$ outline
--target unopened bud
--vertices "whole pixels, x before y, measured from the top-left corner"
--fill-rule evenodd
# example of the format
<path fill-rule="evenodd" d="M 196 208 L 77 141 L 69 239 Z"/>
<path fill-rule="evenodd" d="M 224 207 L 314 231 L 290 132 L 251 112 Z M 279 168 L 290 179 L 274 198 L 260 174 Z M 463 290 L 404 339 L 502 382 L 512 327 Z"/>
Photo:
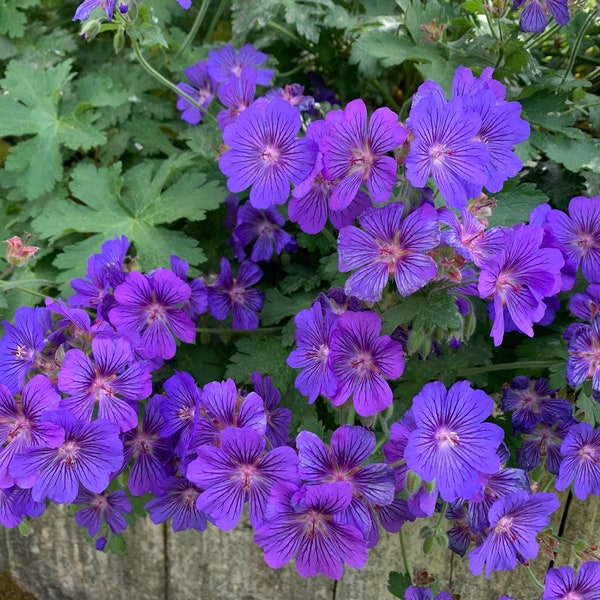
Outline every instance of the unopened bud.
<path fill-rule="evenodd" d="M 8 245 L 6 256 L 6 260 L 11 264 L 17 266 L 22 266 L 29 262 L 29 261 L 40 248 L 38 247 L 25 245 L 31 238 L 31 234 L 28 234 L 23 242 L 17 235 L 5 241 Z"/>
<path fill-rule="evenodd" d="M 113 46 L 116 54 L 118 54 L 123 47 L 124 47 L 125 39 L 124 29 L 120 27 L 116 32 L 113 41 Z"/>
<path fill-rule="evenodd" d="M 440 40 L 442 36 L 442 33 L 445 27 L 444 23 L 437 25 L 437 19 L 433 19 L 430 23 L 421 25 L 421 29 L 425 34 L 421 39 L 421 41 L 434 43 Z"/>
<path fill-rule="evenodd" d="M 96 37 L 100 30 L 101 26 L 101 21 L 97 19 L 93 19 L 84 23 L 81 29 L 80 34 L 83 39 L 89 42 Z"/>

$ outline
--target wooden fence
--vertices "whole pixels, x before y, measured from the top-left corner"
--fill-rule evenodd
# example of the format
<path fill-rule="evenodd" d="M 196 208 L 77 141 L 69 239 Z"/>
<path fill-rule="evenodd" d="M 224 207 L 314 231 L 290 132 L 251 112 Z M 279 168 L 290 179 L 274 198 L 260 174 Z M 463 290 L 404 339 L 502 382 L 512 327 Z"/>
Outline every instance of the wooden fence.
<path fill-rule="evenodd" d="M 387 590 L 388 571 L 401 569 L 398 536 L 383 533 L 381 543 L 371 551 L 367 566 L 360 571 L 346 567 L 344 577 L 337 582 L 321 576 L 311 579 L 300 579 L 291 563 L 278 570 L 272 570 L 263 562 L 262 549 L 254 545 L 252 529 L 246 519 L 234 531 L 222 532 L 211 526 L 204 532 L 187 531 L 174 534 L 168 525 L 156 526 L 146 519 L 126 533 L 130 552 L 126 557 L 101 553 L 83 539 L 82 532 L 62 506 L 52 505 L 42 517 L 32 521 L 32 533 L 25 538 L 16 530 L 0 529 L 0 600 L 308 600 L 388 600 L 392 597 Z M 436 577 L 442 587 L 460 594 L 462 600 L 496 600 L 500 594 L 510 594 L 520 600 L 536 597 L 531 584 L 524 569 L 503 573 L 494 572 L 488 581 L 482 576 L 475 578 L 469 572 L 467 558 L 462 559 L 448 551 L 439 549 L 430 557 L 423 554 L 419 531 L 426 521 L 405 524 L 404 533 L 411 564 L 423 568 Z M 573 498 L 566 516 L 565 536 L 572 541 L 584 536 L 590 543 L 600 541 L 600 499 L 591 496 L 585 504 Z M 577 564 L 572 547 L 563 542 L 559 564 Z M 549 561 L 540 558 L 535 570 L 542 582 Z M 552 522 L 556 532 L 563 515 L 555 514 Z"/>

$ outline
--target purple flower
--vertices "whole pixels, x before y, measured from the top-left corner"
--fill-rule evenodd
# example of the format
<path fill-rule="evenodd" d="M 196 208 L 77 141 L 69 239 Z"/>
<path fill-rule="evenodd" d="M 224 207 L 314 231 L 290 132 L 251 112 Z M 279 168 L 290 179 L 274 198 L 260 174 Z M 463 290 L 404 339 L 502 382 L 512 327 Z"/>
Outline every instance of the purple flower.
<path fill-rule="evenodd" d="M 273 487 L 263 523 L 254 536 L 255 543 L 263 547 L 265 560 L 271 568 L 279 568 L 291 560 L 296 554 L 296 567 L 300 576 L 311 577 L 321 573 L 331 578 L 338 579 L 342 578 L 344 561 L 354 568 L 362 568 L 367 562 L 366 543 L 361 532 L 351 525 L 336 522 L 333 516 L 348 507 L 352 499 L 352 486 L 346 482 L 337 482 L 312 486 L 307 489 L 301 488 L 292 483 L 279 483 Z"/>
<path fill-rule="evenodd" d="M 474 185 L 484 185 L 488 179 L 486 168 L 490 157 L 487 145 L 474 139 L 483 126 L 481 116 L 469 109 L 462 97 L 456 97 L 446 102 L 441 89 L 432 89 L 431 93 L 427 93 L 417 98 L 418 102 L 413 101 L 408 122 L 414 136 L 406 162 L 406 176 L 414 187 L 424 187 L 427 183 L 428 177 L 432 176 L 443 197 L 451 207 L 459 209 L 466 207 L 468 196 L 465 182 Z"/>
<path fill-rule="evenodd" d="M 543 598 L 542 600 L 561 600 L 570 599 L 575 600 L 579 599 L 584 600 L 600 600 L 600 562 L 586 562 L 581 565 L 576 575 L 571 566 L 566 566 L 550 569 L 546 575 Z"/>
<path fill-rule="evenodd" d="M 366 311 L 357 313 L 347 312 L 339 316 L 336 328 L 333 333 L 330 354 L 330 363 L 338 382 L 338 389 L 331 398 L 333 406 L 340 406 L 352 397 L 354 407 L 360 416 L 371 416 L 392 405 L 392 392 L 384 378 L 395 379 L 401 376 L 404 369 L 403 349 L 401 344 L 386 335 L 380 336 L 381 322 L 379 315 Z"/>
<path fill-rule="evenodd" d="M 159 405 L 159 412 L 163 422 L 159 430 L 159 435 L 164 438 L 179 433 L 179 437 L 174 451 L 180 458 L 184 458 L 190 443 L 199 409 L 201 394 L 193 378 L 189 373 L 176 371 L 174 375 L 165 381 L 164 386 L 167 397 L 162 399 Z"/>
<path fill-rule="evenodd" d="M 206 64 L 202 60 L 195 65 L 190 66 L 184 69 L 185 75 L 192 85 L 185 83 L 178 83 L 177 87 L 190 96 L 203 108 L 201 109 L 194 105 L 186 98 L 179 96 L 176 105 L 177 109 L 182 111 L 181 118 L 191 125 L 197 125 L 202 119 L 213 99 L 216 91 L 216 81 L 208 74 Z"/>
<path fill-rule="evenodd" d="M 528 122 L 520 118 L 521 106 L 518 102 L 504 102 L 504 87 L 490 78 L 494 70 L 487 70 L 480 81 L 467 77 L 471 70 L 464 67 L 457 67 L 453 83 L 453 96 L 461 96 L 466 108 L 478 114 L 482 120 L 481 128 L 473 139 L 485 143 L 491 155 L 486 166 L 487 180 L 484 185 L 490 192 L 500 192 L 505 180 L 516 175 L 522 169 L 522 162 L 514 152 L 514 146 L 528 138 L 530 133 L 530 127 Z M 475 186 L 469 192 L 470 197 L 477 197 L 481 192 L 481 186 Z"/>
<path fill-rule="evenodd" d="M 304 180 L 310 173 L 314 165 L 317 153 L 316 143 L 307 138 L 295 139 L 301 127 L 300 112 L 284 100 L 276 99 L 265 105 L 252 105 L 242 112 L 236 121 L 228 126 L 223 133 L 223 139 L 230 149 L 222 155 L 219 161 L 219 168 L 228 177 L 227 186 L 231 192 L 240 192 L 251 186 L 250 201 L 255 208 L 266 208 L 275 204 L 283 204 L 290 194 L 290 182 L 297 184 Z"/>
<path fill-rule="evenodd" d="M 251 428 L 261 436 L 265 434 L 267 427 L 267 418 L 262 398 L 256 392 L 251 392 L 245 395 L 239 393 L 235 383 L 232 379 L 220 382 L 211 382 L 205 385 L 202 390 L 201 407 L 201 418 L 196 420 L 193 439 L 190 445 L 191 450 L 208 444 L 220 447 L 222 432 L 230 427 L 245 428 Z"/>
<path fill-rule="evenodd" d="M 310 484 L 327 483 L 345 480 L 353 486 L 353 498 L 349 506 L 335 517 L 338 522 L 351 524 L 362 531 L 370 547 L 375 545 L 379 535 L 378 526 L 370 509 L 371 504 L 381 507 L 391 504 L 394 500 L 395 482 L 393 470 L 388 464 L 380 463 L 363 464 L 371 457 L 376 445 L 375 434 L 363 428 L 344 425 L 334 431 L 329 449 L 313 432 L 301 431 L 296 439 L 300 463 L 300 477 Z"/>
<path fill-rule="evenodd" d="M 124 515 L 131 513 L 131 504 L 126 494 L 123 490 L 116 490 L 110 493 L 104 492 L 95 494 L 83 489 L 82 488 L 73 503 L 77 505 L 87 505 L 83 508 L 79 509 L 75 515 L 75 520 L 81 527 L 86 527 L 89 535 L 95 537 L 99 532 L 102 526 L 102 522 L 105 521 L 110 530 L 116 535 L 128 527 Z"/>
<path fill-rule="evenodd" d="M 571 199 L 569 206 L 569 216 L 558 210 L 554 210 L 549 213 L 547 220 L 559 242 L 565 246 L 568 254 L 577 266 L 581 265 L 584 277 L 591 283 L 600 283 L 600 196 L 589 198 L 579 196 Z"/>
<path fill-rule="evenodd" d="M 196 485 L 184 478 L 170 477 L 164 485 L 164 493 L 156 498 L 148 502 L 145 506 L 153 523 L 158 524 L 172 519 L 171 526 L 174 532 L 192 529 L 204 531 L 207 525 L 207 515 L 196 508 L 196 502 L 201 490 Z"/>
<path fill-rule="evenodd" d="M 113 17 L 115 7 L 117 0 L 84 0 L 78 7 L 72 20 L 87 20 L 93 10 L 99 7 L 102 7 L 108 20 L 111 21 Z"/>
<path fill-rule="evenodd" d="M 203 280 L 199 278 L 188 281 L 187 273 L 189 268 L 189 263 L 172 254 L 170 258 L 170 266 L 172 271 L 185 283 L 189 284 L 191 291 L 190 297 L 183 303 L 182 310 L 195 324 L 198 320 L 198 316 L 206 312 L 208 307 L 208 292 L 205 284 Z"/>
<path fill-rule="evenodd" d="M 292 413 L 290 409 L 284 408 L 278 406 L 281 400 L 281 392 L 272 384 L 272 378 L 268 376 L 262 377 L 259 372 L 253 372 L 251 376 L 251 380 L 254 386 L 256 394 L 263 400 L 267 423 L 265 434 L 266 437 L 273 447 L 283 446 L 288 444 L 290 433 L 290 425 L 292 417 Z"/>
<path fill-rule="evenodd" d="M 123 448 L 116 425 L 106 420 L 100 419 L 90 423 L 77 419 L 66 411 L 47 411 L 45 420 L 63 428 L 65 433 L 63 442 L 54 442 L 51 447 L 31 448 L 15 456 L 11 465 L 10 473 L 21 487 L 32 488 L 32 498 L 37 501 L 46 497 L 57 503 L 70 503 L 76 498 L 80 484 L 92 492 L 101 493 L 107 488 L 111 474 L 120 469 L 123 461 Z M 30 480 L 37 475 L 34 484 Z"/>
<path fill-rule="evenodd" d="M 209 312 L 216 320 L 225 320 L 231 311 L 233 316 L 232 325 L 234 329 L 254 329 L 258 327 L 259 321 L 257 313 L 263 309 L 264 292 L 247 288 L 258 282 L 262 276 L 262 270 L 251 261 L 245 261 L 241 263 L 236 277 L 234 278 L 230 262 L 226 258 L 222 258 L 220 262 L 221 272 L 219 276 L 208 289 Z"/>
<path fill-rule="evenodd" d="M 224 83 L 219 88 L 217 94 L 219 99 L 225 108 L 218 113 L 217 120 L 219 127 L 223 130 L 229 125 L 236 121 L 240 113 L 250 106 L 254 100 L 256 89 L 256 73 L 253 69 L 243 68 L 240 77 L 232 76 Z"/>
<path fill-rule="evenodd" d="M 228 428 L 222 432 L 221 447 L 201 446 L 196 449 L 198 458 L 189 463 L 186 474 L 188 478 L 204 489 L 197 501 L 197 508 L 207 513 L 218 528 L 226 530 L 233 528 L 238 523 L 242 513 L 245 501 L 248 500 L 250 521 L 255 529 L 261 525 L 271 489 L 278 482 L 284 481 L 299 484 L 298 471 L 298 457 L 292 448 L 286 447 L 276 448 L 265 454 L 266 443 L 264 438 L 251 428 Z"/>
<path fill-rule="evenodd" d="M 535 225 L 520 225 L 507 232 L 503 250 L 488 260 L 481 268 L 478 289 L 481 298 L 493 298 L 495 319 L 491 332 L 496 347 L 501 344 L 505 331 L 504 306 L 518 329 L 530 337 L 533 337 L 533 323 L 539 322 L 545 316 L 546 308 L 543 299 L 558 293 L 561 287 L 561 275 L 560 270 L 564 263 L 561 253 L 557 249 L 540 247 L 543 239 L 543 229 Z"/>
<path fill-rule="evenodd" d="M 21 393 L 20 401 L 17 401 L 5 386 L 0 385 L 0 488 L 6 488 L 11 486 L 16 482 L 9 472 L 9 468 L 14 455 L 31 447 L 56 446 L 64 441 L 64 432 L 62 428 L 52 423 L 41 420 L 44 410 L 53 410 L 59 407 L 60 397 L 47 377 L 38 374 L 26 384 Z"/>
<path fill-rule="evenodd" d="M 237 77 L 241 77 L 246 68 L 254 70 L 256 74 L 256 83 L 260 85 L 269 85 L 274 73 L 272 69 L 256 68 L 260 65 L 267 61 L 267 55 L 255 49 L 252 45 L 248 43 L 241 47 L 237 54 L 232 45 L 227 45 L 219 50 L 211 50 L 208 55 L 207 62 L 208 73 L 218 82 L 227 82 L 232 76 Z"/>
<path fill-rule="evenodd" d="M 164 425 L 164 420 L 160 413 L 160 407 L 165 398 L 156 394 L 149 401 L 146 406 L 142 423 L 137 428 L 126 433 L 123 438 L 124 448 L 124 466 L 132 460 L 127 486 L 133 496 L 139 496 L 149 492 L 158 495 L 167 478 L 166 464 L 171 457 L 172 445 L 171 440 L 159 437 L 159 433 Z"/>
<path fill-rule="evenodd" d="M 574 294 L 569 301 L 569 310 L 576 316 L 590 323 L 596 316 L 600 315 L 600 284 L 591 284 L 586 288 L 585 292 Z"/>
<path fill-rule="evenodd" d="M 341 228 L 338 240 L 339 256 L 339 271 L 344 272 L 359 268 L 356 272 L 350 276 L 345 285 L 346 293 L 367 301 L 374 302 L 381 300 L 383 291 L 390 277 L 394 276 L 398 290 L 402 296 L 408 296 L 424 286 L 437 275 L 437 267 L 435 261 L 424 253 L 439 244 L 440 236 L 436 210 L 426 204 L 402 219 L 404 207 L 402 203 L 392 203 L 382 208 L 371 208 L 362 213 L 360 220 L 363 230 L 353 226 Z"/>
<path fill-rule="evenodd" d="M 562 460 L 560 449 L 563 441 L 570 428 L 578 422 L 568 415 L 560 419 L 552 417 L 549 422 L 539 421 L 532 427 L 522 429 L 520 433 L 523 440 L 522 445 L 517 452 L 516 461 L 519 466 L 528 471 L 538 466 L 543 458 L 545 459 L 545 467 L 552 474 L 558 474 Z"/>
<path fill-rule="evenodd" d="M 433 593 L 430 588 L 411 586 L 406 589 L 405 596 L 405 600 L 452 600 L 452 596 L 449 592 L 445 591 L 439 592 L 433 599 Z"/>
<path fill-rule="evenodd" d="M 549 389 L 547 378 L 531 379 L 526 376 L 518 376 L 511 381 L 510 386 L 503 387 L 502 406 L 504 411 L 513 411 L 511 417 L 515 433 L 533 427 L 539 421 L 547 423 L 552 423 L 559 418 L 570 417 L 572 412 L 572 403 L 554 396 L 559 389 Z"/>
<path fill-rule="evenodd" d="M 19 513 L 15 504 L 15 499 L 19 489 L 17 486 L 13 486 L 5 488 L 0 487 L 0 523 L 3 527 L 12 528 L 18 526 L 23 519 L 23 515 Z"/>
<path fill-rule="evenodd" d="M 410 435 L 404 455 L 408 467 L 426 481 L 435 481 L 440 494 L 445 501 L 452 501 L 460 497 L 470 499 L 477 495 L 480 489 L 480 474 L 491 475 L 500 469 L 500 461 L 496 452 L 504 437 L 502 429 L 496 425 L 482 421 L 491 415 L 494 404 L 492 399 L 481 390 L 473 390 L 468 381 L 456 382 L 447 392 L 443 383 L 437 381 L 425 385 L 421 391 L 413 400 L 412 411 L 417 427 Z"/>
<path fill-rule="evenodd" d="M 330 398 L 337 390 L 337 381 L 330 364 L 329 357 L 333 332 L 338 317 L 329 311 L 324 311 L 319 303 L 315 302 L 310 309 L 301 310 L 294 320 L 296 327 L 296 339 L 297 349 L 291 352 L 286 363 L 293 368 L 302 368 L 295 381 L 295 387 L 304 395 L 308 396 L 310 405 L 320 394 Z"/>
<path fill-rule="evenodd" d="M 587 423 L 578 423 L 570 428 L 561 446 L 561 453 L 563 457 L 556 483 L 556 489 L 560 491 L 564 490 L 574 481 L 573 490 L 578 499 L 585 500 L 589 493 L 600 496 L 600 429 L 595 430 Z"/>
<path fill-rule="evenodd" d="M 600 391 L 600 316 L 596 316 L 592 321 L 591 325 L 582 324 L 571 332 L 568 347 L 569 356 L 566 367 L 566 378 L 569 385 L 576 387 L 588 379 L 592 379 L 592 389 L 595 391 Z"/>
<path fill-rule="evenodd" d="M 297 245 L 293 238 L 283 228 L 285 220 L 276 207 L 272 206 L 262 210 L 255 209 L 249 202 L 239 208 L 237 215 L 237 225 L 232 234 L 240 251 L 237 255 L 239 262 L 245 258 L 245 252 L 241 249 L 256 239 L 250 257 L 253 262 L 264 261 L 268 262 L 272 259 L 273 254 L 278 255 L 284 250 L 297 250 Z"/>
<path fill-rule="evenodd" d="M 173 334 L 185 342 L 192 343 L 195 338 L 195 328 L 193 323 L 179 306 L 191 296 L 191 287 L 169 270 L 162 268 L 147 276 L 136 271 L 130 272 L 124 283 L 115 288 L 115 297 L 119 305 L 109 311 L 109 318 L 118 331 L 129 337 L 137 345 L 136 349 L 143 358 L 148 359 L 157 358 L 170 359 L 175 355 L 176 347 Z"/>
<path fill-rule="evenodd" d="M 70 395 L 61 401 L 60 407 L 68 410 L 79 419 L 90 421 L 97 404 L 99 418 L 108 420 L 117 424 L 120 432 L 128 431 L 138 424 L 136 402 L 151 395 L 152 388 L 150 366 L 145 362 L 136 362 L 129 341 L 123 338 L 107 339 L 97 337 L 92 340 L 93 362 L 85 353 L 78 349 L 72 349 L 67 352 L 58 375 L 58 385 L 60 392 Z"/>
<path fill-rule="evenodd" d="M 318 152 L 313 170 L 308 177 L 293 189 L 291 198 L 288 207 L 288 214 L 291 222 L 297 222 L 304 233 L 316 234 L 324 228 L 327 221 L 328 213 L 333 226 L 339 229 L 344 226 L 352 224 L 355 218 L 364 210 L 372 205 L 371 198 L 364 192 L 359 190 L 354 198 L 344 210 L 333 210 L 329 203 L 331 195 L 336 186 L 337 180 L 330 180 L 326 178 L 323 172 L 324 165 L 322 152 Z M 326 132 L 325 121 L 312 121 L 307 128 L 306 137 L 318 144 Z"/>
<path fill-rule="evenodd" d="M 553 493 L 538 493 L 530 495 L 523 491 L 515 491 L 497 500 L 490 509 L 489 514 L 490 530 L 488 536 L 482 544 L 469 553 L 470 569 L 474 575 L 479 575 L 486 564 L 486 577 L 488 578 L 493 570 L 509 570 L 515 568 L 518 559 L 522 562 L 528 559 L 536 559 L 539 549 L 536 536 L 550 521 L 550 514 L 559 508 L 560 502 Z"/>
<path fill-rule="evenodd" d="M 268 91 L 263 98 L 270 100 L 276 98 L 282 98 L 301 111 L 312 111 L 314 107 L 314 98 L 310 96 L 304 95 L 304 87 L 298 83 L 286 84 L 284 88 L 275 88 Z"/>
<path fill-rule="evenodd" d="M 397 165 L 395 159 L 384 154 L 403 144 L 407 136 L 407 131 L 398 121 L 397 115 L 385 107 L 376 110 L 367 125 L 367 107 L 360 98 L 349 102 L 345 110 L 329 112 L 326 117 L 326 135 L 321 139 L 320 148 L 324 156 L 324 177 L 329 180 L 339 179 L 329 199 L 331 208 L 339 210 L 346 208 L 356 195 L 362 183 L 366 184 L 372 199 L 376 202 L 385 202 L 389 197 L 396 180 Z"/>
<path fill-rule="evenodd" d="M 15 325 L 3 320 L 5 333 L 0 342 L 0 384 L 4 385 L 13 393 L 17 393 L 21 388 L 29 371 L 34 365 L 38 354 L 44 347 L 46 342 L 45 337 L 46 330 L 50 325 L 50 313 L 44 308 L 19 307 L 15 313 Z"/>
<path fill-rule="evenodd" d="M 549 12 L 558 24 L 564 25 L 569 21 L 568 0 L 513 0 L 513 7 L 514 11 L 524 5 L 520 18 L 519 25 L 521 31 L 526 32 L 541 33 L 545 30 L 547 23 L 547 13 Z"/>

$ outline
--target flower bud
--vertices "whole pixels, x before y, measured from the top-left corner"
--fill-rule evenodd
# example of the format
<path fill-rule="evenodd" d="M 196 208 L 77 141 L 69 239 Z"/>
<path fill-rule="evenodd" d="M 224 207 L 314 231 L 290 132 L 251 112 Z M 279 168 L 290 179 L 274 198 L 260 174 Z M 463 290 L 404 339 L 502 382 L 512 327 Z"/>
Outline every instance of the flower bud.
<path fill-rule="evenodd" d="M 23 242 L 18 236 L 14 236 L 8 240 L 6 240 L 8 247 L 6 255 L 6 260 L 11 264 L 17 266 L 22 266 L 29 262 L 29 261 L 40 248 L 38 247 L 26 245 L 32 235 L 28 234 Z"/>
<path fill-rule="evenodd" d="M 81 29 L 80 34 L 81 37 L 88 42 L 94 39 L 99 32 L 101 27 L 101 21 L 97 19 L 92 19 L 84 23 Z"/>

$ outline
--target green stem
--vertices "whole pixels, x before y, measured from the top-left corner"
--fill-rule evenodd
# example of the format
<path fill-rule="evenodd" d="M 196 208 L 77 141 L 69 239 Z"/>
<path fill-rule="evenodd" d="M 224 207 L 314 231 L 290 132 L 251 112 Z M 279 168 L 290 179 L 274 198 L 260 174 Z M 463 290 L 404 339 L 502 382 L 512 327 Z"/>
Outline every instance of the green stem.
<path fill-rule="evenodd" d="M 586 33 L 588 28 L 596 18 L 595 12 L 596 11 L 592 10 L 578 33 L 577 37 L 574 43 L 565 72 L 562 78 L 561 83 L 565 81 L 567 77 L 571 74 L 577 55 L 580 46 Z"/>
<path fill-rule="evenodd" d="M 489 9 L 488 11 L 487 9 L 487 5 L 483 7 L 483 8 L 488 26 L 490 30 L 491 34 L 497 44 L 499 41 L 498 35 L 496 32 L 492 24 L 492 22 Z"/>
<path fill-rule="evenodd" d="M 296 67 L 288 71 L 281 73 L 277 73 L 276 76 L 279 79 L 284 78 L 288 78 L 292 75 L 304 69 L 305 64 L 301 64 Z"/>
<path fill-rule="evenodd" d="M 204 18 L 210 2 L 210 0 L 203 0 L 195 20 L 192 27 L 188 33 L 183 43 L 176 54 L 176 57 L 179 57 L 187 48 L 191 43 L 194 38 L 197 34 Z"/>
<path fill-rule="evenodd" d="M 325 227 L 322 231 L 323 234 L 331 244 L 334 250 L 337 250 L 337 241 L 334 235 L 326 228 Z"/>
<path fill-rule="evenodd" d="M 541 590 L 544 590 L 544 586 L 537 578 L 531 569 L 529 565 L 525 567 L 525 568 L 530 578 L 537 588 Z"/>
<path fill-rule="evenodd" d="M 550 27 L 541 35 L 537 34 L 533 34 L 523 43 L 523 48 L 528 51 L 545 43 L 549 38 L 553 37 L 561 26 L 557 22 Z"/>
<path fill-rule="evenodd" d="M 446 501 L 441 508 L 440 514 L 434 526 L 435 531 L 439 530 L 443 519 L 445 518 L 445 513 L 447 512 L 448 506 L 449 503 Z"/>
<path fill-rule="evenodd" d="M 402 561 L 405 574 L 410 574 L 410 570 L 408 561 L 407 556 L 405 544 L 402 527 L 399 532 L 399 537 L 401 553 Z"/>
<path fill-rule="evenodd" d="M 203 43 L 206 44 L 209 42 L 214 32 L 227 4 L 227 0 L 221 0 L 219 5 L 208 28 L 203 40 Z"/>
<path fill-rule="evenodd" d="M 47 296 L 48 295 L 42 293 L 35 290 L 15 286 L 14 289 L 21 292 L 36 296 L 40 298 L 44 298 L 44 300 Z"/>
<path fill-rule="evenodd" d="M 138 44 L 134 38 L 130 38 L 136 56 L 141 65 L 149 74 L 166 87 L 179 96 L 183 97 L 194 106 L 200 110 L 205 115 L 211 118 L 215 123 L 217 122 L 216 117 L 206 110 L 189 95 L 163 76 L 148 63 L 142 54 Z"/>
<path fill-rule="evenodd" d="M 372 82 L 374 86 L 385 99 L 387 101 L 388 105 L 391 109 L 395 109 L 396 112 L 399 116 L 403 107 L 399 105 L 393 97 L 391 93 L 383 87 L 379 81 L 375 80 Z"/>
<path fill-rule="evenodd" d="M 383 435 L 377 443 L 372 453 L 372 455 L 376 455 L 377 453 L 388 439 L 388 436 L 384 435 Z"/>
<path fill-rule="evenodd" d="M 355 410 L 353 405 L 352 404 L 349 408 L 348 414 L 346 420 L 347 424 L 352 425 L 354 425 L 355 419 Z"/>
<path fill-rule="evenodd" d="M 274 326 L 272 327 L 264 327 L 252 330 L 243 330 L 231 328 L 212 328 L 196 327 L 196 333 L 221 334 L 241 334 L 268 333 L 281 332 L 282 328 L 281 326 Z"/>
<path fill-rule="evenodd" d="M 4 291 L 11 289 L 20 289 L 25 286 L 39 287 L 44 286 L 55 286 L 56 282 L 51 280 L 41 279 L 29 279 L 31 280 L 11 281 L 0 281 L 0 288 Z"/>
<path fill-rule="evenodd" d="M 0 274 L 0 281 L 5 279 L 9 276 L 14 272 L 16 268 L 16 264 L 10 264 L 4 272 Z"/>
<path fill-rule="evenodd" d="M 269 27 L 281 33 L 287 37 L 299 46 L 310 52 L 312 49 L 311 45 L 305 41 L 277 23 L 268 20 L 267 24 Z"/>
<path fill-rule="evenodd" d="M 528 361 L 509 363 L 504 363 L 471 368 L 457 372 L 457 376 L 464 377 L 476 374 L 488 372 L 511 370 L 545 368 L 564 363 L 562 360 L 542 360 L 538 361 Z"/>

